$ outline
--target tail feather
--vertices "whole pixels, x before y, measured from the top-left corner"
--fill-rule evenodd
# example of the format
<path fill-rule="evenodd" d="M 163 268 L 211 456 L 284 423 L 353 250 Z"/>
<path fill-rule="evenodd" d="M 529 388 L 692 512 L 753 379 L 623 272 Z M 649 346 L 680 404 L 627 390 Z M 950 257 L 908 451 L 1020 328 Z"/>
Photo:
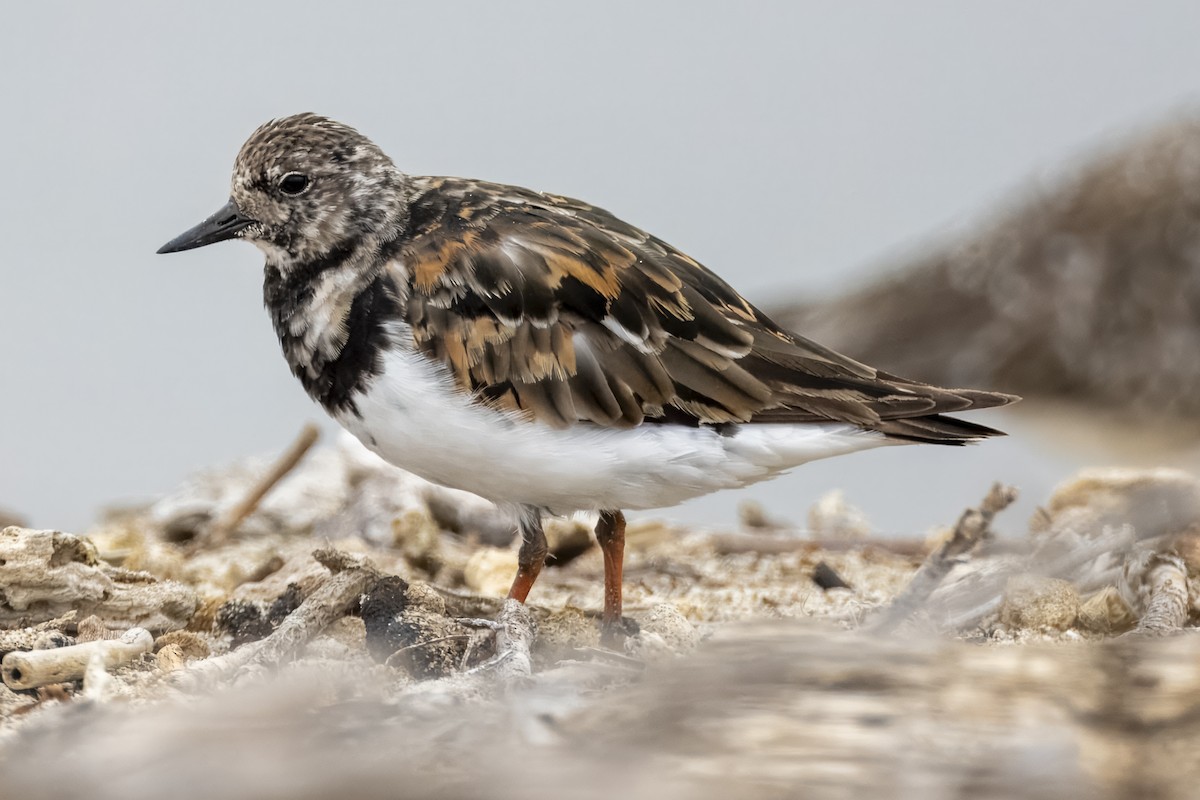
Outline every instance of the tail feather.
<path fill-rule="evenodd" d="M 1006 435 L 1003 432 L 986 426 L 949 416 L 936 414 L 927 416 L 903 419 L 885 420 L 873 428 L 893 438 L 917 442 L 950 445 L 963 445 L 987 438 Z"/>

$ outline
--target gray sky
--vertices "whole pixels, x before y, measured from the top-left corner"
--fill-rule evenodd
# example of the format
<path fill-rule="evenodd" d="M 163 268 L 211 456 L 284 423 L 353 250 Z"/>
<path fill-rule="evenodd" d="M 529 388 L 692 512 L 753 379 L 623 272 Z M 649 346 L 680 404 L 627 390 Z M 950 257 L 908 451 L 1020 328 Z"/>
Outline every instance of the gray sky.
<path fill-rule="evenodd" d="M 267 118 L 308 110 L 332 115 L 372 136 L 405 171 L 482 177 L 582 197 L 662 236 L 713 268 L 757 302 L 843 285 L 891 258 L 971 224 L 1013 191 L 1066 170 L 1078 154 L 1192 104 L 1200 84 L 1200 5 L 1182 2 L 830 3 L 504 2 L 311 4 L 277 1 L 253 3 L 20 3 L 7 6 L 0 41 L 1 234 L 0 504 L 28 514 L 37 525 L 79 530 L 102 504 L 153 497 L 196 468 L 284 447 L 305 420 L 322 418 L 289 374 L 261 305 L 260 254 L 249 245 L 229 244 L 167 259 L 153 251 L 224 202 L 233 156 L 248 133 Z M 884 529 L 904 532 L 951 520 L 995 479 L 1011 480 L 1037 493 L 1067 475 L 1071 460 L 1014 437 L 973 448 L 894 448 L 813 465 L 752 491 L 776 513 L 798 519 L 821 491 L 840 486 Z M 733 520 L 736 497 L 726 493 L 666 513 L 677 518 L 717 523 Z"/>

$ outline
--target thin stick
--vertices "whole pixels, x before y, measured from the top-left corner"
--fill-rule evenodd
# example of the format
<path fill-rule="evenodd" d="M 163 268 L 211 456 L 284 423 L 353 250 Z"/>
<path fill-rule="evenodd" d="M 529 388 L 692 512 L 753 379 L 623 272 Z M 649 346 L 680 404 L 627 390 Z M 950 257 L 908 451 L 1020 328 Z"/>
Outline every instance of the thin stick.
<path fill-rule="evenodd" d="M 1132 633 L 1141 636 L 1164 636 L 1180 632 L 1188 619 L 1188 593 L 1186 568 L 1182 559 L 1175 555 L 1155 554 L 1147 571 L 1147 581 L 1151 589 L 1151 596 L 1145 612 Z"/>
<path fill-rule="evenodd" d="M 970 551 L 979 543 L 991 535 L 990 525 L 995 515 L 1016 500 L 1017 492 L 1015 488 L 996 483 L 991 488 L 979 507 L 967 509 L 960 517 L 950 537 L 928 556 L 905 588 L 867 629 L 874 632 L 890 629 L 906 619 L 925 602 L 955 565 L 957 559 Z"/>
<path fill-rule="evenodd" d="M 298 465 L 305 455 L 318 440 L 320 432 L 317 426 L 311 422 L 306 424 L 294 442 L 281 454 L 268 471 L 251 489 L 242 500 L 230 509 L 212 525 L 205 540 L 207 544 L 218 544 L 226 540 L 236 529 L 258 506 L 275 485 Z"/>

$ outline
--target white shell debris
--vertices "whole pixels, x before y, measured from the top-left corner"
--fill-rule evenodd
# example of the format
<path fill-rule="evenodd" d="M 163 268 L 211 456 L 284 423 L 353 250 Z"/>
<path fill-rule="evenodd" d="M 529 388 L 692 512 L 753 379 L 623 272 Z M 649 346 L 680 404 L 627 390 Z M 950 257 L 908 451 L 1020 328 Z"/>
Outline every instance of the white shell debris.
<path fill-rule="evenodd" d="M 105 670 L 127 663 L 152 649 L 154 641 L 153 636 L 143 628 L 131 628 L 118 639 L 100 640 L 49 650 L 15 651 L 8 653 L 0 663 L 0 672 L 6 685 L 12 689 L 27 689 L 54 683 L 77 680 L 95 668 L 93 662 L 101 664 Z"/>
<path fill-rule="evenodd" d="M 135 625 L 160 630 L 171 630 L 183 627 L 195 612 L 198 602 L 195 591 L 181 582 L 157 580 L 153 575 L 113 567 L 98 558 L 95 546 L 87 539 L 56 531 L 7 527 L 0 532 L 0 626 L 41 622 L 73 611 L 82 616 L 95 614 L 105 619 L 111 629 L 121 630 Z"/>

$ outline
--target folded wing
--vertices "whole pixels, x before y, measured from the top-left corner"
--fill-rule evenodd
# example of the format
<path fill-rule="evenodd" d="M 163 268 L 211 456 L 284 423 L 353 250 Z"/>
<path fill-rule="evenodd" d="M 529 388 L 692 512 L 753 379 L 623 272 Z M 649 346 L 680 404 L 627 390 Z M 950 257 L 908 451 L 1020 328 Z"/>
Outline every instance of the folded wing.
<path fill-rule="evenodd" d="M 706 268 L 672 247 L 600 209 L 566 198 L 482 182 L 422 178 L 402 259 L 408 286 L 408 316 L 418 347 L 448 367 L 459 385 L 485 403 L 521 412 L 558 428 L 585 421 L 604 426 L 629 427 L 649 423 L 684 424 L 849 422 L 905 439 L 958 444 L 999 432 L 945 416 L 941 413 L 1003 405 L 1016 399 L 999 393 L 944 389 L 888 375 L 782 329 Z"/>

